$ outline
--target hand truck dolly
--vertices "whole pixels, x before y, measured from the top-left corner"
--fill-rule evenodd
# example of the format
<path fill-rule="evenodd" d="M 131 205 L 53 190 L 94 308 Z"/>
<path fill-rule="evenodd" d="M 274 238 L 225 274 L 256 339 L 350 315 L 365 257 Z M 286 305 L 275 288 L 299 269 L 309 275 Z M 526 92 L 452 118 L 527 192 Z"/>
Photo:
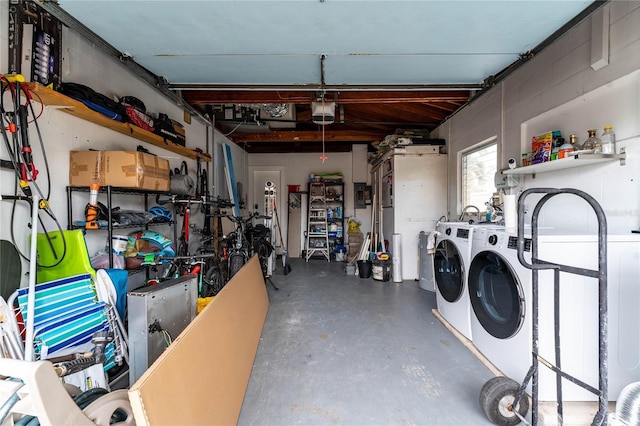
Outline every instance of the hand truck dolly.
<path fill-rule="evenodd" d="M 608 397 L 608 352 L 607 347 L 608 325 L 607 282 L 607 224 L 604 212 L 596 200 L 588 194 L 576 189 L 532 188 L 522 192 L 518 200 L 517 254 L 521 264 L 532 271 L 532 363 L 521 385 L 510 377 L 496 376 L 487 381 L 480 392 L 480 404 L 485 415 L 494 423 L 500 425 L 515 425 L 521 422 L 529 424 L 525 417 L 528 413 L 529 403 L 525 390 L 531 381 L 531 424 L 538 425 L 538 415 L 539 363 L 556 373 L 557 417 L 559 426 L 563 424 L 564 408 L 562 397 L 562 380 L 564 379 L 596 395 L 599 403 L 591 425 L 596 426 L 605 425 L 607 421 Z M 560 308 L 559 304 L 560 284 L 560 272 L 569 273 L 598 279 L 598 316 L 599 384 L 596 388 L 563 371 L 560 364 L 561 355 L 560 334 Z M 538 236 L 539 232 L 538 217 L 543 206 L 552 198 L 561 194 L 571 194 L 582 198 L 593 208 L 598 221 L 598 270 L 587 269 L 540 260 L 538 256 Z M 554 363 L 541 357 L 539 349 L 539 270 L 553 270 L 554 316 Z M 525 210 L 525 198 L 533 194 L 543 194 L 533 209 L 531 220 L 531 262 L 527 261 L 524 256 L 525 246 L 524 224 Z"/>

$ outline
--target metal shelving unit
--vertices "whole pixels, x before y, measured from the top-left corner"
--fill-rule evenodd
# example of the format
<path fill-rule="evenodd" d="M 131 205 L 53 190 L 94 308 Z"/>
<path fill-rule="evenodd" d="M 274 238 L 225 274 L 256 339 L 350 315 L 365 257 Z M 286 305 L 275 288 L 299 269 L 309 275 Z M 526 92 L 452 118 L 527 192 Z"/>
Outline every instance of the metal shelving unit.
<path fill-rule="evenodd" d="M 305 261 L 309 261 L 312 256 L 317 253 L 322 254 L 330 262 L 327 213 L 326 194 L 325 184 L 313 182 L 309 186 L 309 204 L 307 234 L 305 257 Z"/>
<path fill-rule="evenodd" d="M 96 229 L 92 231 L 106 231 L 108 235 L 109 263 L 109 267 L 113 269 L 113 252 L 112 241 L 114 229 L 149 227 L 152 223 L 121 226 L 114 226 L 112 218 L 112 194 L 136 195 L 143 196 L 144 200 L 144 210 L 149 211 L 148 198 L 149 195 L 170 195 L 169 192 L 162 191 L 142 190 L 131 188 L 123 188 L 108 186 L 99 188 L 100 194 L 106 194 L 106 203 L 108 219 L 107 220 L 107 227 Z M 67 186 L 67 229 L 85 229 L 85 226 L 77 226 L 73 224 L 73 199 L 72 194 L 75 192 L 83 192 L 90 193 L 89 187 Z M 165 223 L 159 223 L 156 225 L 168 225 Z M 87 194 L 87 200 L 89 199 Z"/>

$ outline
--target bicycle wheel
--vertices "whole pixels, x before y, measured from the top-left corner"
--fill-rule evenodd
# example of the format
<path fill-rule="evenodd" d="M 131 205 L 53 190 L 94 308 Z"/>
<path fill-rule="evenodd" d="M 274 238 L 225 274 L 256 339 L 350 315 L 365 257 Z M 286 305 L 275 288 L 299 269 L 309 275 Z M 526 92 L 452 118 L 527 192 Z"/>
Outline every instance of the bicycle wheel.
<path fill-rule="evenodd" d="M 234 252 L 229 257 L 229 280 L 241 269 L 245 262 L 245 258 L 243 254 L 239 252 Z"/>
<path fill-rule="evenodd" d="M 266 242 L 262 242 L 258 247 L 257 252 L 263 275 L 263 277 L 267 275 L 269 257 L 272 251 L 272 248 L 270 244 Z"/>
<path fill-rule="evenodd" d="M 223 288 L 224 284 L 223 277 L 220 268 L 215 266 L 208 269 L 203 279 L 202 287 L 201 292 L 201 297 L 209 297 L 214 296 Z"/>

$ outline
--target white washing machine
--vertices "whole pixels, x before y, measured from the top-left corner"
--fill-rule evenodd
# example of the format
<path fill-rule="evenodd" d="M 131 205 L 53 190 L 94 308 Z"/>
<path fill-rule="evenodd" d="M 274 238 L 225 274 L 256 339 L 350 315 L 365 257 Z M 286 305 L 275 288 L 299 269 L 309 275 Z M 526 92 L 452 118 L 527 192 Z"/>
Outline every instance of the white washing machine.
<path fill-rule="evenodd" d="M 532 320 L 531 311 L 531 271 L 521 265 L 517 258 L 515 233 L 505 230 L 475 229 L 468 283 L 472 310 L 471 323 L 474 345 L 507 376 L 521 383 L 532 362 L 531 353 Z M 640 379 L 640 313 L 637 307 L 640 303 L 640 237 L 633 234 L 608 236 L 608 286 L 609 400 L 614 401 L 624 386 Z M 561 369 L 596 388 L 598 387 L 598 283 L 596 279 L 565 273 L 560 273 L 560 297 Z M 584 268 L 597 269 L 597 235 L 581 235 L 542 229 L 539 236 L 538 257 L 542 260 Z M 539 271 L 539 354 L 555 364 L 553 341 L 554 322 L 553 317 L 553 271 Z M 555 375 L 540 364 L 539 395 L 540 401 L 555 400 Z M 563 401 L 581 401 L 596 400 L 595 395 L 565 380 L 563 384 Z M 525 249 L 530 250 L 530 239 L 526 239 Z M 530 251 L 526 251 L 525 258 L 530 261 Z"/>
<path fill-rule="evenodd" d="M 436 227 L 437 233 L 436 248 L 433 259 L 436 288 L 437 309 L 445 320 L 453 327 L 468 339 L 472 339 L 470 319 L 471 309 L 467 289 L 467 275 L 471 257 L 471 245 L 474 226 L 463 222 L 441 222 Z"/>
<path fill-rule="evenodd" d="M 530 271 L 519 264 L 516 250 L 507 251 L 508 241 L 510 235 L 507 231 L 479 227 L 475 229 L 472 244 L 472 251 L 468 279 L 468 285 L 471 310 L 471 328 L 476 348 L 507 376 L 517 381 L 522 382 L 531 364 L 531 315 L 531 300 Z"/>

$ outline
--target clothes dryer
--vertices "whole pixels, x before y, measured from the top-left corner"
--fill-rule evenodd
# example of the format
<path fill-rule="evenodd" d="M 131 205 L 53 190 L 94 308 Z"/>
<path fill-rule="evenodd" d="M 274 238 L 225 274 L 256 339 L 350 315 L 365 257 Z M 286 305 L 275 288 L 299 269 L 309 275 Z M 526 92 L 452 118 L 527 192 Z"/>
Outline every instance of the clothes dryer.
<path fill-rule="evenodd" d="M 471 260 L 469 269 L 468 284 L 471 312 L 470 321 L 475 347 L 505 375 L 519 382 L 523 381 L 531 363 L 531 300 L 530 271 L 519 264 L 516 250 L 507 251 L 509 235 L 506 231 L 479 227 L 473 233 Z"/>
<path fill-rule="evenodd" d="M 517 258 L 517 239 L 514 231 L 475 229 L 468 280 L 470 301 L 472 308 L 471 323 L 474 345 L 507 376 L 521 383 L 532 363 L 531 271 L 520 264 Z M 640 237 L 631 235 L 609 236 L 607 245 L 609 286 L 608 290 L 609 310 L 609 400 L 614 400 L 624 386 L 640 378 L 640 335 L 637 329 L 640 317 L 637 307 L 640 302 Z M 561 356 L 560 368 L 597 389 L 598 385 L 598 283 L 596 279 L 561 272 L 559 306 L 560 316 Z M 538 256 L 542 260 L 584 268 L 597 269 L 597 236 L 573 234 L 551 230 L 540 230 Z M 552 271 L 539 271 L 539 354 L 555 365 L 553 339 L 554 322 L 553 305 L 554 295 Z M 556 375 L 541 364 L 539 382 L 539 397 L 541 401 L 556 400 L 555 385 Z M 563 401 L 587 401 L 597 399 L 595 395 L 563 379 Z M 525 258 L 530 261 L 531 239 L 525 238 Z"/>
<path fill-rule="evenodd" d="M 467 274 L 471 257 L 471 245 L 474 229 L 472 225 L 462 222 L 441 222 L 436 227 L 437 234 L 436 245 L 436 250 L 433 258 L 436 289 L 437 308 L 444 319 L 454 328 L 468 339 L 472 339 L 470 320 L 471 310 L 467 288 Z"/>

